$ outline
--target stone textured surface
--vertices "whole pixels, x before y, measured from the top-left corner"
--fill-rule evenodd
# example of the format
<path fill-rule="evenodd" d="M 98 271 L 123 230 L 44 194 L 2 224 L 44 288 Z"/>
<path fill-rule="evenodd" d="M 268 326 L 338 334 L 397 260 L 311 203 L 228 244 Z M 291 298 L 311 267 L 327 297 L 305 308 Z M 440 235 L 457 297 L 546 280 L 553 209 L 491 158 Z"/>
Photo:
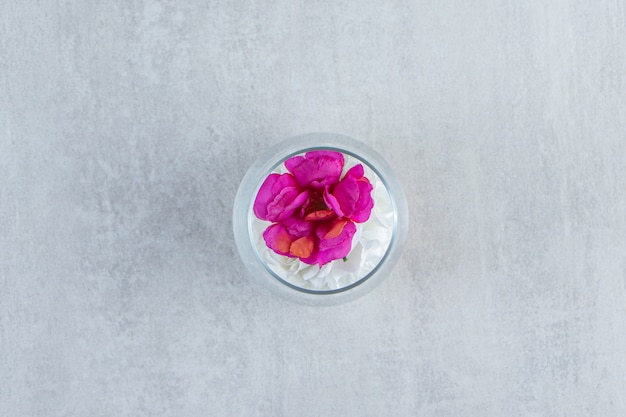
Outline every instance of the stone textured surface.
<path fill-rule="evenodd" d="M 1 2 L 0 14 L 0 416 L 625 416 L 626 406 L 626 9 L 620 0 L 581 1 L 355 2 L 331 1 L 155 1 L 103 2 Z M 259 151 L 287 137 L 313 131 L 332 131 L 359 138 L 384 155 L 395 166 L 406 189 L 411 212 L 410 236 L 399 265 L 381 287 L 356 302 L 329 308 L 309 308 L 287 303 L 251 283 L 233 243 L 230 217 L 237 184 Z"/>

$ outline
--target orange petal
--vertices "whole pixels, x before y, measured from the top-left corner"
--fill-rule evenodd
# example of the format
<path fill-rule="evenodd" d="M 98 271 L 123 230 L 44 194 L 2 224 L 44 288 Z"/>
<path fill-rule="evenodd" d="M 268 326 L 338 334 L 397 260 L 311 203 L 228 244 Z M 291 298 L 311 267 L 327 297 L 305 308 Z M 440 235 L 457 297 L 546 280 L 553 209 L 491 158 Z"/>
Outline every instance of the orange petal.
<path fill-rule="evenodd" d="M 294 241 L 291 245 L 289 252 L 292 255 L 301 258 L 308 258 L 312 253 L 314 249 L 314 242 L 312 238 L 308 236 L 304 236 Z"/>
<path fill-rule="evenodd" d="M 281 252 L 284 253 L 288 253 L 290 248 L 291 240 L 290 236 L 286 233 L 282 233 L 276 235 L 274 243 L 276 249 Z"/>
<path fill-rule="evenodd" d="M 327 239 L 331 239 L 336 237 L 340 235 L 348 221 L 349 220 L 345 219 L 339 221 L 335 223 L 329 231 L 325 234 L 324 238 Z"/>
<path fill-rule="evenodd" d="M 333 210 L 317 210 L 319 211 L 312 212 L 308 214 L 305 218 L 306 221 L 311 221 L 326 220 L 334 216 L 335 214 Z"/>

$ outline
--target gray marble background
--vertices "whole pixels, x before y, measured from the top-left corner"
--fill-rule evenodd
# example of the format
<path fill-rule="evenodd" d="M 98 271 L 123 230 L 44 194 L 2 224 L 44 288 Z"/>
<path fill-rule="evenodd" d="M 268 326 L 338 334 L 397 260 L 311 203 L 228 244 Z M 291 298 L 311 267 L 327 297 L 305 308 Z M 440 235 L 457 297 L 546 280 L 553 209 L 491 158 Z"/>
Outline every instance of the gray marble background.
<path fill-rule="evenodd" d="M 0 416 L 625 416 L 626 402 L 626 5 L 620 0 L 582 1 L 266 1 L 8 2 L 0 4 Z M 327 308 L 301 307 L 276 297 L 251 281 L 233 245 L 231 212 L 238 183 L 259 152 L 287 137 L 314 131 L 340 132 L 364 141 L 392 163 L 405 187 L 410 208 L 410 235 L 399 265 L 378 289 L 353 303 Z"/>

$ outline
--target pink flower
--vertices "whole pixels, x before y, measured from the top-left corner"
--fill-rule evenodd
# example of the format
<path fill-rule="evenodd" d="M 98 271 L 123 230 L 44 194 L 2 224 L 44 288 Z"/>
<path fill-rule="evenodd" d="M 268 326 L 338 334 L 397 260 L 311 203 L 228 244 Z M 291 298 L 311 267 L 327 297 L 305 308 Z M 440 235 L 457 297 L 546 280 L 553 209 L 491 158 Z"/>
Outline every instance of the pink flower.
<path fill-rule="evenodd" d="M 276 174 L 270 174 L 263 183 L 256 197 L 253 208 L 255 215 L 260 219 L 273 222 L 283 220 L 293 215 L 294 211 L 302 205 L 307 200 L 308 194 L 308 190 L 301 190 L 298 186 L 293 176 L 287 173 L 282 175 Z"/>
<path fill-rule="evenodd" d="M 356 232 L 356 224 L 368 220 L 374 203 L 371 196 L 373 187 L 365 176 L 363 166 L 359 164 L 351 168 L 340 181 L 344 160 L 342 153 L 330 151 L 311 151 L 302 156 L 295 156 L 285 161 L 285 167 L 291 172 L 283 174 L 270 174 L 263 183 L 256 197 L 253 207 L 255 215 L 259 218 L 273 223 L 264 231 L 263 236 L 267 246 L 277 254 L 298 259 L 306 264 L 323 266 L 332 261 L 346 257 L 351 251 L 353 238 Z"/>
<path fill-rule="evenodd" d="M 297 183 L 300 187 L 311 187 L 320 189 L 338 182 L 343 169 L 344 159 L 342 153 L 331 151 L 311 151 L 302 156 L 295 156 L 285 161 L 285 166 L 294 176 Z"/>
<path fill-rule="evenodd" d="M 324 193 L 324 199 L 327 205 L 340 217 L 348 218 L 358 223 L 364 222 L 368 220 L 374 204 L 371 195 L 373 187 L 369 181 L 364 175 L 363 165 L 359 164 L 351 168 L 340 182 L 331 190 L 329 186 L 326 187 Z"/>

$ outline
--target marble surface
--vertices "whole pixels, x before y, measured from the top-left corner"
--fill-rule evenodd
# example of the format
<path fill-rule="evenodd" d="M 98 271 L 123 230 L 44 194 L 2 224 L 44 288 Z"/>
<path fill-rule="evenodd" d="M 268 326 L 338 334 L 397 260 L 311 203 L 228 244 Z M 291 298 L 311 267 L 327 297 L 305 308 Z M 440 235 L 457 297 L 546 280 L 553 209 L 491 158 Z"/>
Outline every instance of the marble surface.
<path fill-rule="evenodd" d="M 77 416 L 625 416 L 626 410 L 626 9 L 622 1 L 412 1 L 360 2 L 326 1 L 148 1 L 0 3 L 0 416 Z M 314 131 L 340 132 L 364 141 L 394 165 L 405 187 L 410 208 L 410 234 L 401 260 L 386 282 L 363 298 L 337 307 L 311 308 L 288 303 L 253 283 L 236 252 L 231 229 L 232 206 L 238 183 L 259 152 L 287 137 Z"/>

